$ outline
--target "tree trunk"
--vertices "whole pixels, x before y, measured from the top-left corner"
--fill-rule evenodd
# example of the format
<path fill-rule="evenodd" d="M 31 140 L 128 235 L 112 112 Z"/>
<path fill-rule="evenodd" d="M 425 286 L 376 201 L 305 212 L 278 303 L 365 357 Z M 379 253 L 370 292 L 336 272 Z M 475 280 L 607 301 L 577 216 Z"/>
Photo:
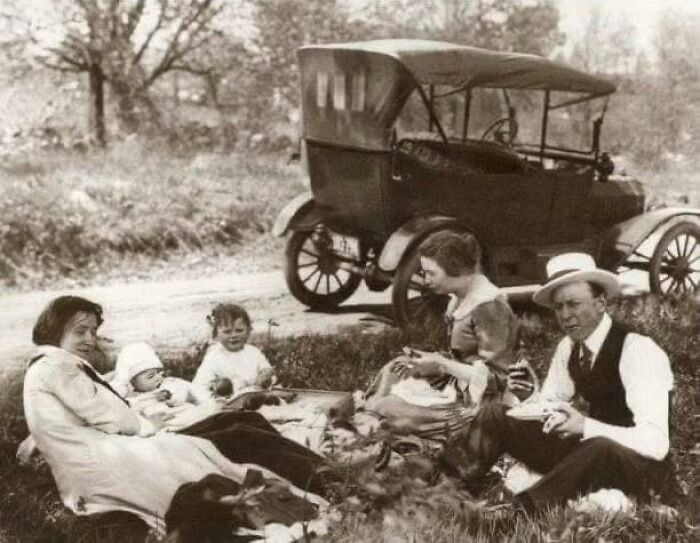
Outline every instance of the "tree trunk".
<path fill-rule="evenodd" d="M 96 143 L 100 146 L 104 146 L 106 142 L 105 120 L 104 101 L 104 75 L 99 64 L 95 63 L 90 65 L 89 70 L 90 106 L 90 115 L 93 135 Z"/>

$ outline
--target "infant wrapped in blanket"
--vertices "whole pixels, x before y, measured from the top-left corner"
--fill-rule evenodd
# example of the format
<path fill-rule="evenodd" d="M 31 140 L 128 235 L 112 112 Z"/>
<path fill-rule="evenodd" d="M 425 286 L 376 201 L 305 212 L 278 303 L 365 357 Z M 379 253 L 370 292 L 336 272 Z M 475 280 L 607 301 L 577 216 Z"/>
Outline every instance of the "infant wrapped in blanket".
<path fill-rule="evenodd" d="M 217 405 L 206 392 L 194 384 L 179 378 L 165 376 L 163 364 L 151 346 L 146 343 L 140 342 L 126 345 L 119 354 L 116 365 L 114 378 L 110 384 L 117 392 L 129 401 L 130 405 L 142 415 L 148 418 L 159 417 L 165 422 L 166 428 L 174 430 L 188 426 L 218 411 Z"/>

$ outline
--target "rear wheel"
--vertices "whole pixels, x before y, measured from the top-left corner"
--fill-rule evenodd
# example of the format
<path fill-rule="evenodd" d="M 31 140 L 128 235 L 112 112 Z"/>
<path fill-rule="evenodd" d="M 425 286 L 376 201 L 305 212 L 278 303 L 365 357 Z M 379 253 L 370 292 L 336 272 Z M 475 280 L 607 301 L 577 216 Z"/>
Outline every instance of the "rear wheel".
<path fill-rule="evenodd" d="M 332 251 L 332 243 L 326 231 L 295 231 L 288 240 L 285 255 L 285 278 L 292 295 L 303 304 L 313 309 L 321 309 L 325 310 L 334 308 L 352 295 L 358 287 L 362 278 L 358 275 L 341 267 L 342 259 Z M 364 260 L 354 263 L 360 267 L 364 266 Z"/>
<path fill-rule="evenodd" d="M 444 314 L 449 298 L 448 296 L 435 294 L 428 288 L 420 261 L 420 252 L 421 246 L 428 242 L 431 236 L 429 235 L 409 251 L 403 258 L 394 277 L 392 296 L 392 302 L 397 323 L 402 327 L 417 327 L 428 328 L 439 327 L 444 324 Z"/>
<path fill-rule="evenodd" d="M 700 282 L 700 226 L 692 222 L 681 222 L 671 228 L 662 236 L 653 253 L 650 264 L 649 272 L 650 288 L 653 293 L 666 296 L 673 295 L 686 295 L 696 291 Z"/>

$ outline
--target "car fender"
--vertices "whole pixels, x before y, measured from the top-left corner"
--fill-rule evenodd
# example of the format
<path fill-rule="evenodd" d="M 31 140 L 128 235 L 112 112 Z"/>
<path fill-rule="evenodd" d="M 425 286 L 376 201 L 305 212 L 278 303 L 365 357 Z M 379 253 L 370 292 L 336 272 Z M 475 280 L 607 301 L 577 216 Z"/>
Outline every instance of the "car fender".
<path fill-rule="evenodd" d="M 292 199 L 281 211 L 276 218 L 272 228 L 272 235 L 279 237 L 284 236 L 290 229 L 297 230 L 311 229 L 321 221 L 321 217 L 312 195 L 311 192 L 304 192 Z"/>
<path fill-rule="evenodd" d="M 603 235 L 599 252 L 598 265 L 603 268 L 614 271 L 653 233 L 658 230 L 665 230 L 678 223 L 689 219 L 695 221 L 700 220 L 700 208 L 688 208 L 674 207 L 653 210 L 634 217 L 616 225 L 610 229 Z"/>
<path fill-rule="evenodd" d="M 379 269 L 386 272 L 392 272 L 397 269 L 402 258 L 411 247 L 428 233 L 447 227 L 458 226 L 459 224 L 456 218 L 447 216 L 437 215 L 427 215 L 412 218 L 393 233 L 386 242 L 379 257 L 378 264 Z"/>

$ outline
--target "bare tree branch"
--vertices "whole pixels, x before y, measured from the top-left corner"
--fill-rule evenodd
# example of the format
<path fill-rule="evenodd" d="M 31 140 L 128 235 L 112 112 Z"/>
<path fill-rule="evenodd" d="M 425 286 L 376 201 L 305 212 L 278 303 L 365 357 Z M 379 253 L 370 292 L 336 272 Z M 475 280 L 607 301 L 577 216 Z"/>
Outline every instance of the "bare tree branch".
<path fill-rule="evenodd" d="M 81 61 L 72 57 L 64 51 L 58 48 L 47 48 L 47 51 L 51 52 L 55 56 L 62 62 L 68 65 L 78 69 L 86 70 L 88 66 L 87 58 Z"/>
<path fill-rule="evenodd" d="M 183 16 L 173 37 L 161 59 L 155 66 L 148 77 L 144 80 L 143 88 L 149 88 L 158 77 L 171 70 L 173 65 L 180 60 L 190 52 L 200 47 L 209 40 L 211 36 L 206 36 L 197 41 L 197 37 L 202 33 L 223 8 L 222 6 L 212 7 L 213 0 L 206 0 L 194 5 L 190 4 L 191 12 Z M 185 31 L 188 31 L 188 36 L 184 43 L 180 43 L 180 39 Z"/>
<path fill-rule="evenodd" d="M 147 35 L 145 39 L 134 55 L 132 65 L 138 64 L 141 60 L 145 52 L 148 48 L 151 42 L 154 37 L 162 27 L 166 19 L 166 11 L 168 3 L 167 0 L 163 0 L 159 1 L 160 9 L 155 25 Z"/>
<path fill-rule="evenodd" d="M 128 13 L 127 25 L 126 32 L 126 37 L 131 38 L 135 30 L 142 18 L 145 7 L 145 0 L 138 0 L 134 7 Z"/>
<path fill-rule="evenodd" d="M 41 57 L 37 57 L 37 62 L 43 66 L 50 69 L 62 72 L 69 73 L 81 73 L 85 71 L 85 69 L 81 67 L 72 67 L 64 65 L 53 63 Z"/>

